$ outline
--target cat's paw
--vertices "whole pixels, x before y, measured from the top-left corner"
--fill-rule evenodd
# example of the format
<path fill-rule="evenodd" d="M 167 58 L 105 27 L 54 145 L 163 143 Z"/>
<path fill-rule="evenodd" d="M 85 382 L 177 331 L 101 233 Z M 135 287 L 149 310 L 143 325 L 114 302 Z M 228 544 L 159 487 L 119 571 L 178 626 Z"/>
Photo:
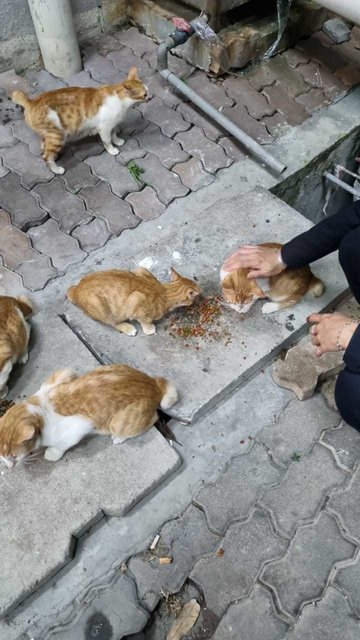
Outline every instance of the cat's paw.
<path fill-rule="evenodd" d="M 114 156 L 119 154 L 119 149 L 115 147 L 112 145 L 108 145 L 106 148 L 106 150 L 109 154 L 114 155 Z"/>
<path fill-rule="evenodd" d="M 0 389 L 0 399 L 4 399 L 8 394 L 9 390 L 7 385 L 5 385 L 1 388 Z"/>
<path fill-rule="evenodd" d="M 61 450 L 55 447 L 48 447 L 45 452 L 44 457 L 46 459 L 49 461 L 57 461 L 62 458 L 65 452 L 64 450 Z"/>
<path fill-rule="evenodd" d="M 279 306 L 278 303 L 274 302 L 268 302 L 262 305 L 262 313 L 265 315 L 275 312 L 279 310 Z"/>
<path fill-rule="evenodd" d="M 20 364 L 24 364 L 27 363 L 29 357 L 28 352 L 29 351 L 25 351 L 19 358 L 18 361 Z"/>
<path fill-rule="evenodd" d="M 125 144 L 125 140 L 119 137 L 115 134 L 113 134 L 112 139 L 113 144 L 117 145 L 118 146 L 123 146 Z"/>
<path fill-rule="evenodd" d="M 143 331 L 145 335 L 152 335 L 156 334 L 156 329 L 155 325 L 151 324 L 153 325 L 143 326 L 142 327 Z"/>
<path fill-rule="evenodd" d="M 49 168 L 54 174 L 59 175 L 63 175 L 65 172 L 65 168 L 61 166 L 59 166 L 54 163 L 53 162 L 50 166 L 49 164 Z"/>
<path fill-rule="evenodd" d="M 117 436 L 113 436 L 112 439 L 113 444 L 116 445 L 121 444 L 126 441 L 127 438 L 126 437 L 124 438 Z"/>

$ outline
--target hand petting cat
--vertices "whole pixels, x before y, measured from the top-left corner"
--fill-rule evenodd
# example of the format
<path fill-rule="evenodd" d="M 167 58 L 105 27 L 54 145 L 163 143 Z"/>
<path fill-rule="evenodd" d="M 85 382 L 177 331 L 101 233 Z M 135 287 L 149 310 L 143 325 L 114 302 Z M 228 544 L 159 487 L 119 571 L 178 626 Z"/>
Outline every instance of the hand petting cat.
<path fill-rule="evenodd" d="M 240 268 L 249 268 L 250 270 L 247 276 L 250 279 L 274 276 L 280 274 L 286 267 L 281 258 L 281 250 L 257 245 L 243 245 L 226 260 L 222 268 L 225 272 L 230 272 Z"/>

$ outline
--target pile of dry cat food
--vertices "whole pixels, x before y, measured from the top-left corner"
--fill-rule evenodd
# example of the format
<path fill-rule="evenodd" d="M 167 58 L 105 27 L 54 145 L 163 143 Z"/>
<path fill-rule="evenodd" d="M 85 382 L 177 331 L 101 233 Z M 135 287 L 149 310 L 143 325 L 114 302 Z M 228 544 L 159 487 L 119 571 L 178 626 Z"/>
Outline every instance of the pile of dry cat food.
<path fill-rule="evenodd" d="M 180 338 L 188 340 L 204 338 L 214 341 L 223 341 L 227 345 L 231 340 L 231 335 L 224 328 L 220 326 L 220 317 L 222 314 L 222 299 L 220 294 L 200 298 L 199 302 L 195 302 L 193 306 L 180 308 L 176 312 L 172 314 L 165 326 L 165 328 L 173 338 Z"/>
<path fill-rule="evenodd" d="M 13 406 L 14 403 L 5 399 L 0 400 L 0 417 L 3 416 L 10 407 Z"/>

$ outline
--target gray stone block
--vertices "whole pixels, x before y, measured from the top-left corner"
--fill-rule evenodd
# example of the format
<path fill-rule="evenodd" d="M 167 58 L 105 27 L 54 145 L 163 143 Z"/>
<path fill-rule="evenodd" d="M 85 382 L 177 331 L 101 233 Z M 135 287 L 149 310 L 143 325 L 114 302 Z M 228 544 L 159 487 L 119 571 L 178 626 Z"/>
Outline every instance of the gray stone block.
<path fill-rule="evenodd" d="M 343 292 L 347 287 L 336 256 L 329 256 L 316 264 L 313 270 L 327 282 L 327 293 L 319 299 L 305 299 L 295 307 L 275 314 L 265 315 L 261 314 L 261 303 L 256 304 L 246 316 L 240 316 L 230 309 L 223 309 L 219 320 L 220 341 L 213 341 L 208 337 L 197 339 L 175 339 L 169 334 L 167 317 L 157 324 L 157 335 L 145 336 L 140 332 L 134 339 L 123 335 L 86 317 L 80 310 L 69 304 L 66 308 L 67 320 L 91 346 L 100 358 L 106 362 L 122 360 L 137 367 L 148 360 L 153 372 L 175 380 L 180 392 L 181 399 L 173 409 L 173 414 L 189 420 L 219 400 L 266 363 L 304 328 L 306 316 L 311 312 L 322 309 Z M 310 223 L 281 201 L 262 189 L 257 189 L 242 196 L 224 199 L 205 209 L 191 220 L 191 227 L 185 219 L 174 232 L 170 229 L 155 229 L 151 241 L 124 260 L 118 252 L 115 267 L 129 269 L 145 263 L 157 277 L 166 281 L 171 264 L 187 277 L 197 277 L 206 295 L 219 293 L 219 271 L 224 258 L 240 244 L 248 242 L 254 243 L 274 239 L 282 243 L 310 227 Z M 102 269 L 115 268 L 114 260 L 103 258 Z"/>
<path fill-rule="evenodd" d="M 269 591 L 264 589 L 261 585 L 257 584 L 248 598 L 230 606 L 221 621 L 215 633 L 213 640 L 280 640 L 284 639 L 289 628 L 288 624 L 279 618 L 275 611 L 273 601 Z"/>
<path fill-rule="evenodd" d="M 247 522 L 231 524 L 225 536 L 220 543 L 216 552 L 198 561 L 190 575 L 190 579 L 200 586 L 203 592 L 207 607 L 217 615 L 222 615 L 231 603 L 248 595 L 265 562 L 282 556 L 286 546 L 286 542 L 275 534 L 271 525 L 269 517 L 261 511 L 256 510 Z"/>
<path fill-rule="evenodd" d="M 360 458 L 360 433 L 349 425 L 342 421 L 339 428 L 325 431 L 321 438 L 321 443 L 328 447 L 332 452 L 338 464 L 349 470 L 353 470 L 355 466 Z"/>
<path fill-rule="evenodd" d="M 308 453 L 319 439 L 322 430 L 338 426 L 340 419 L 339 415 L 330 410 L 325 404 L 321 396 L 317 394 L 315 397 L 304 402 L 294 400 L 289 403 L 275 424 L 271 424 L 264 427 L 256 438 L 269 449 L 275 462 L 279 464 L 288 465 L 294 455 L 303 455 Z"/>
<path fill-rule="evenodd" d="M 350 28 L 341 18 L 335 17 L 323 23 L 322 29 L 324 33 L 336 43 L 339 44 L 346 41 L 350 40 Z"/>
<path fill-rule="evenodd" d="M 338 515 L 347 533 L 355 540 L 360 541 L 360 503 L 359 499 L 360 491 L 360 466 L 358 466 L 348 485 L 345 489 L 334 492 L 330 498 L 328 505 L 330 509 Z"/>
<path fill-rule="evenodd" d="M 290 615 L 297 616 L 304 603 L 320 598 L 325 588 L 331 571 L 337 562 L 350 559 L 354 555 L 355 546 L 343 538 L 334 518 L 323 512 L 314 524 L 299 528 L 290 544 L 288 551 L 282 559 L 268 564 L 261 576 L 261 581 L 268 585 L 275 591 L 282 610 Z M 309 637 L 305 635 L 301 638 Z"/>
<path fill-rule="evenodd" d="M 337 468 L 331 454 L 323 447 L 316 445 L 310 454 L 292 462 L 286 474 L 278 486 L 267 489 L 260 500 L 260 504 L 272 513 L 277 529 L 285 536 L 292 536 L 297 526 L 308 522 L 316 516 L 320 509 L 325 497 L 333 488 L 343 484 L 347 477 L 345 472 Z"/>
<path fill-rule="evenodd" d="M 205 513 L 208 525 L 210 529 L 220 534 L 224 533 L 228 525 L 235 519 L 244 519 L 248 517 L 257 500 L 267 485 L 278 482 L 282 474 L 271 462 L 265 448 L 256 443 L 247 454 L 232 459 L 214 483 L 206 484 L 198 491 L 193 500 Z"/>
<path fill-rule="evenodd" d="M 358 553 L 357 561 L 349 566 L 341 567 L 338 570 L 333 580 L 334 587 L 339 587 L 349 600 L 356 616 L 360 619 L 360 556 Z"/>

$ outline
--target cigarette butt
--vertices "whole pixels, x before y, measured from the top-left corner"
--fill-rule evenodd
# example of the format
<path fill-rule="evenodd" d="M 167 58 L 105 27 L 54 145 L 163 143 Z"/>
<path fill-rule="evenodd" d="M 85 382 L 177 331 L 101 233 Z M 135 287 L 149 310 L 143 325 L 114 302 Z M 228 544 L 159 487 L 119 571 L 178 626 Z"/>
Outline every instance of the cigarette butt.
<path fill-rule="evenodd" d="M 160 538 L 160 536 L 161 535 L 157 534 L 154 539 L 150 546 L 150 550 L 154 550 L 156 547 Z"/>
<path fill-rule="evenodd" d="M 170 557 L 160 557 L 159 559 L 159 563 L 162 565 L 164 565 L 172 563 L 172 558 Z"/>

